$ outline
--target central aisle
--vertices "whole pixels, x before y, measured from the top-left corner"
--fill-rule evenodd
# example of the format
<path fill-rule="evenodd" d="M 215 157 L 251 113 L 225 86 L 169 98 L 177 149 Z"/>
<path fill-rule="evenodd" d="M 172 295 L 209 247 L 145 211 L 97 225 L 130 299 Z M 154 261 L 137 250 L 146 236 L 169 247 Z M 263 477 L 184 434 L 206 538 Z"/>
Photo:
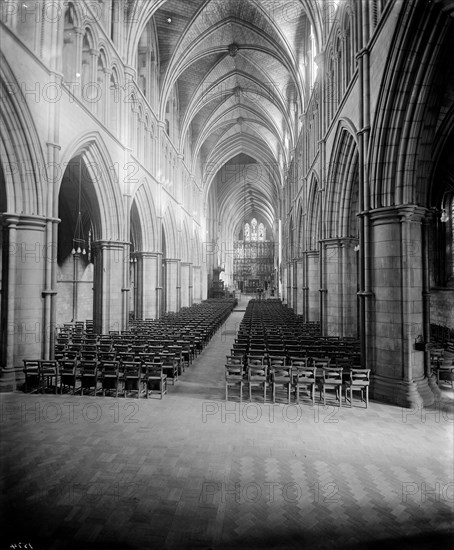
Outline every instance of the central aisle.
<path fill-rule="evenodd" d="M 203 351 L 195 360 L 193 364 L 181 377 L 174 387 L 170 387 L 170 393 L 176 395 L 197 396 L 206 399 L 211 399 L 215 400 L 224 399 L 225 395 L 225 383 L 224 368 L 226 360 L 226 356 L 230 355 L 230 351 L 240 324 L 244 316 L 244 311 L 250 298 L 243 297 L 226 321 L 216 333 Z"/>

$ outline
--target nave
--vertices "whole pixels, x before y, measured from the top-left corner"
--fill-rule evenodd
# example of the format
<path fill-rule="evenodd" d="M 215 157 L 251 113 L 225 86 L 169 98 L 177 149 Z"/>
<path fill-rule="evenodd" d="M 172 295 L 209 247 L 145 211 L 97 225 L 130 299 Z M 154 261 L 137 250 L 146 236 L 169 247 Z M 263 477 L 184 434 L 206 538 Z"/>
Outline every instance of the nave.
<path fill-rule="evenodd" d="M 443 390 L 444 401 L 429 409 L 406 409 L 370 401 L 369 408 L 326 406 L 306 400 L 288 405 L 234 400 L 225 401 L 224 365 L 247 307 L 244 297 L 213 338 L 162 400 L 106 397 L 13 393 L 1 395 L 2 515 L 8 528 L 7 544 L 28 544 L 36 550 L 86 549 L 215 548 L 302 548 L 306 549 L 421 548 L 448 548 L 452 542 L 453 485 L 452 481 L 453 429 L 452 391 Z"/>

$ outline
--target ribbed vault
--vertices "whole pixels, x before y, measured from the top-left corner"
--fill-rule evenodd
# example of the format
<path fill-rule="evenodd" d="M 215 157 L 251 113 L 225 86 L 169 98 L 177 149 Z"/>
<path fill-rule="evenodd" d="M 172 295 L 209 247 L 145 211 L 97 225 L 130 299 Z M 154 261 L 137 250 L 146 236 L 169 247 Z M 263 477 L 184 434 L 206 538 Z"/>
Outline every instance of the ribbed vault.
<path fill-rule="evenodd" d="M 193 173 L 197 175 L 203 187 L 205 205 L 216 205 L 215 212 L 207 211 L 207 215 L 222 224 L 222 233 L 230 239 L 244 217 L 256 214 L 274 228 L 279 215 L 279 199 L 284 177 L 290 163 L 300 127 L 299 116 L 303 113 L 311 84 L 306 78 L 307 56 L 311 32 L 318 47 L 321 35 L 321 3 L 314 0 L 282 1 L 266 0 L 171 0 L 140 4 L 130 0 L 129 7 L 130 19 L 136 21 L 134 34 L 129 37 L 129 54 L 134 65 L 132 56 L 144 28 L 152 21 L 158 48 L 160 86 L 158 116 L 163 121 L 169 111 L 169 102 L 178 106 L 178 132 L 176 145 Z M 214 201 L 207 198 L 214 192 Z"/>

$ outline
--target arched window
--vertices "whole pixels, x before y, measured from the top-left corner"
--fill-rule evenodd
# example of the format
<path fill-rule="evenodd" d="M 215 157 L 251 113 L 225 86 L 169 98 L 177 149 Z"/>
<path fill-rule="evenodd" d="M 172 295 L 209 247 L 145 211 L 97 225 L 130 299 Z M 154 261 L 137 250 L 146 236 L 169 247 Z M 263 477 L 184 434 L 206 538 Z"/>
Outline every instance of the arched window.
<path fill-rule="evenodd" d="M 263 223 L 260 223 L 258 227 L 258 241 L 262 242 L 266 240 L 266 229 Z"/>
<path fill-rule="evenodd" d="M 250 241 L 250 227 L 249 223 L 246 223 L 244 227 L 244 240 L 246 241 Z"/>
<path fill-rule="evenodd" d="M 105 123 L 105 114 L 106 102 L 105 98 L 106 82 L 106 62 L 102 51 L 98 57 L 97 66 L 97 90 L 98 96 L 96 103 L 96 112 L 98 117 L 102 123 Z"/>
<path fill-rule="evenodd" d="M 82 60 L 81 83 L 81 90 L 82 98 L 91 102 L 95 88 L 92 81 L 92 64 L 93 60 L 92 49 L 92 42 L 88 30 L 84 34 L 82 46 Z"/>
<path fill-rule="evenodd" d="M 64 16 L 63 52 L 62 69 L 64 81 L 69 82 L 76 82 L 76 78 L 77 69 L 76 65 L 77 61 L 77 36 L 75 22 L 75 13 L 73 4 L 69 3 Z"/>
<path fill-rule="evenodd" d="M 344 30 L 345 36 L 345 82 L 347 87 L 351 79 L 352 73 L 352 44 L 351 27 L 350 18 L 347 14 L 345 21 L 345 26 Z"/>
<path fill-rule="evenodd" d="M 251 222 L 251 241 L 257 241 L 257 221 L 254 217 Z"/>
<path fill-rule="evenodd" d="M 110 76 L 109 97 L 109 105 L 108 112 L 109 126 L 113 134 L 116 134 L 118 130 L 118 115 L 119 103 L 120 99 L 119 92 L 120 92 L 119 87 L 117 74 L 115 70 L 113 70 Z"/>

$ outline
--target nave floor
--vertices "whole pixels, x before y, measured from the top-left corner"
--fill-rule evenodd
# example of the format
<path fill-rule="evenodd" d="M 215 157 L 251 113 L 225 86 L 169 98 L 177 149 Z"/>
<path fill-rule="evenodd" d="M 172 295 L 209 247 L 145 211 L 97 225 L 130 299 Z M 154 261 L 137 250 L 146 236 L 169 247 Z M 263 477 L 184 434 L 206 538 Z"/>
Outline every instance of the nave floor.
<path fill-rule="evenodd" d="M 0 536 L 5 549 L 14 543 L 37 550 L 132 549 L 378 549 L 450 548 L 453 544 L 453 425 L 452 390 L 445 394 L 452 402 L 429 410 L 407 410 L 371 402 L 369 409 L 312 405 L 305 397 L 299 405 L 262 403 L 259 395 L 240 405 L 234 394 L 227 405 L 224 400 L 224 363 L 243 313 L 235 311 L 192 366 L 161 401 L 89 396 L 9 394 L 0 395 L 2 526 Z"/>

